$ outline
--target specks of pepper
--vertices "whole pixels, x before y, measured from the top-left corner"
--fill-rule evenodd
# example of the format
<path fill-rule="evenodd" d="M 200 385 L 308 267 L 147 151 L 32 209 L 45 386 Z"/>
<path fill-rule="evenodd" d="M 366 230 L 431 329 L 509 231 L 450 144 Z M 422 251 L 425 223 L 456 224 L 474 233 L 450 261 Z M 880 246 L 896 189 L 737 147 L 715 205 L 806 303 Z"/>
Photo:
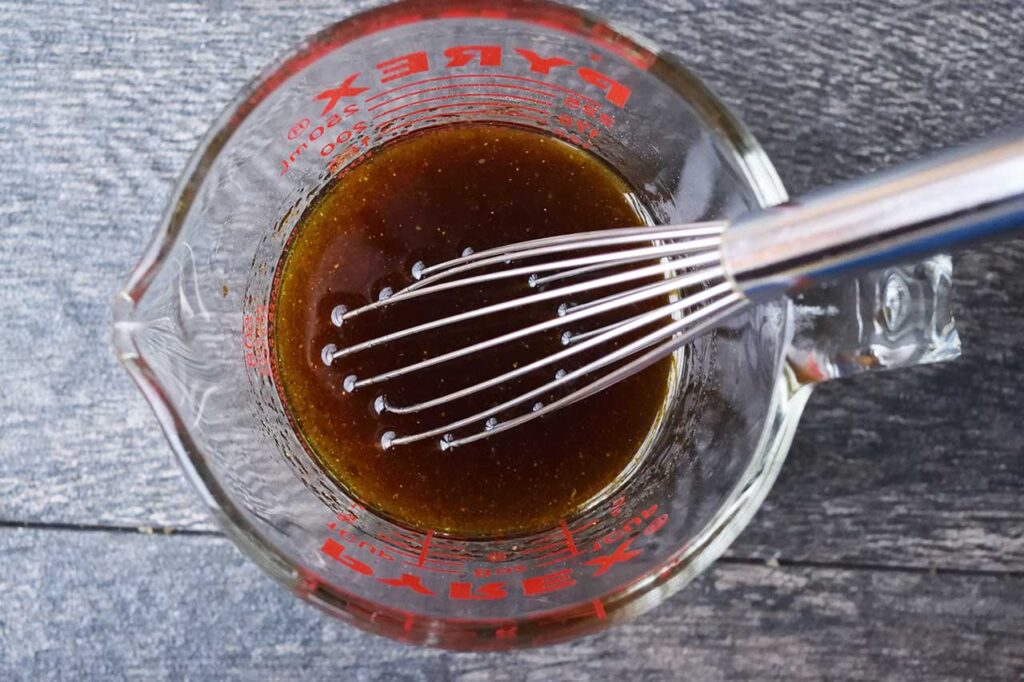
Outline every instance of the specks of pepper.
<path fill-rule="evenodd" d="M 555 138 L 517 128 L 463 124 L 398 139 L 337 178 L 302 219 L 280 266 L 272 344 L 285 405 L 314 457 L 327 473 L 365 505 L 414 528 L 465 538 L 531 532 L 555 525 L 611 482 L 629 463 L 656 420 L 667 383 L 668 364 L 657 365 L 599 395 L 538 420 L 471 445 L 442 451 L 445 437 L 395 447 L 388 431 L 401 435 L 455 420 L 498 400 L 502 393 L 484 394 L 418 415 L 400 415 L 384 408 L 377 397 L 387 393 L 386 405 L 400 406 L 486 378 L 561 348 L 561 332 L 538 336 L 476 356 L 470 363 L 442 367 L 348 394 L 343 389 L 348 377 L 364 377 L 433 355 L 452 344 L 522 326 L 554 313 L 549 305 L 454 329 L 438 340 L 397 345 L 323 365 L 319 356 L 325 344 L 348 345 L 412 319 L 425 319 L 468 302 L 456 298 L 406 305 L 374 319 L 351 318 L 340 328 L 332 324 L 332 311 L 341 305 L 351 309 L 376 299 L 385 286 L 395 290 L 414 281 L 416 268 L 509 242 L 581 230 L 641 224 L 642 220 L 630 200 L 630 188 L 597 159 Z M 535 385 L 553 381 L 550 367 L 529 378 Z M 559 377 L 578 365 L 559 368 Z M 527 402 L 518 413 L 537 408 Z M 497 414 L 497 423 L 515 415 Z"/>

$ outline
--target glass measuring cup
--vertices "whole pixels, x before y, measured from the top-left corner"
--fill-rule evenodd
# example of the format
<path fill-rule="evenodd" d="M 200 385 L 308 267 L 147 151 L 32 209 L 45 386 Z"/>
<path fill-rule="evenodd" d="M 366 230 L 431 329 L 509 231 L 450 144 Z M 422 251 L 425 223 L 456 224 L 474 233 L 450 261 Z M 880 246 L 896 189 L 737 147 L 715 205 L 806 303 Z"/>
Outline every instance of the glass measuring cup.
<path fill-rule="evenodd" d="M 817 381 L 880 367 L 894 367 L 956 356 L 958 343 L 948 309 L 950 260 L 938 258 L 813 292 L 799 301 L 762 306 L 691 346 L 679 360 L 678 396 L 634 466 L 605 495 L 548 531 L 529 536 L 471 541 L 403 528 L 370 511 L 323 475 L 292 430 L 277 393 L 269 344 L 275 267 L 299 216 L 328 181 L 390 140 L 425 127 L 472 121 L 502 122 L 545 131 L 600 156 L 621 173 L 659 224 L 730 216 L 786 200 L 782 185 L 755 141 L 693 75 L 654 48 L 584 13 L 543 2 L 404 2 L 354 17 L 318 34 L 259 76 L 217 121 L 188 166 L 155 239 L 114 303 L 114 339 L 118 354 L 152 405 L 183 468 L 229 536 L 262 567 L 297 594 L 359 627 L 403 640 L 461 649 L 497 649 L 558 641 L 593 631 L 653 606 L 688 582 L 726 549 L 762 502 L 779 469 L 811 387 Z"/>

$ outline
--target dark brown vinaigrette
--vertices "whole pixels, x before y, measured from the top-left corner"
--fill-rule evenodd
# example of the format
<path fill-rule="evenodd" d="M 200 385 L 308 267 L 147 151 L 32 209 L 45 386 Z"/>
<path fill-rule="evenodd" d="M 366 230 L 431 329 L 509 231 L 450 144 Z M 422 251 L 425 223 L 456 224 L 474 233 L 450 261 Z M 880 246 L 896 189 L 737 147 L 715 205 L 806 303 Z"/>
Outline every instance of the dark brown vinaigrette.
<path fill-rule="evenodd" d="M 331 312 L 338 304 L 353 308 L 377 299 L 385 286 L 397 290 L 413 281 L 410 270 L 416 262 L 436 263 L 456 257 L 468 248 L 478 251 L 511 242 L 585 230 L 647 224 L 628 186 L 596 157 L 546 135 L 506 126 L 467 124 L 431 129 L 392 142 L 344 173 L 323 191 L 299 222 L 278 268 L 271 330 L 276 379 L 295 430 L 326 472 L 364 505 L 403 525 L 457 537 L 494 537 L 549 529 L 604 489 L 626 469 L 657 422 L 669 385 L 670 360 L 663 361 L 589 398 L 511 430 L 442 453 L 438 436 L 384 450 L 380 436 L 389 430 L 404 435 L 438 427 L 551 381 L 558 369 L 571 370 L 598 356 L 581 352 L 563 367 L 547 366 L 523 380 L 414 415 L 378 414 L 373 403 L 382 394 L 391 405 L 407 405 L 442 395 L 562 349 L 560 328 L 394 380 L 348 392 L 342 389 L 347 376 L 364 378 L 552 317 L 561 301 L 553 300 L 353 355 L 325 366 L 320 351 L 329 342 L 344 347 L 399 328 L 513 296 L 537 293 L 520 280 L 504 286 L 475 287 L 385 307 L 382 312 L 348 319 L 340 329 L 332 325 Z M 634 306 L 608 318 L 592 318 L 581 331 L 649 309 L 665 300 Z M 500 420 L 529 412 L 536 400 L 551 400 L 565 392 L 537 398 L 497 416 Z M 459 432 L 463 435 L 485 428 L 480 423 Z"/>

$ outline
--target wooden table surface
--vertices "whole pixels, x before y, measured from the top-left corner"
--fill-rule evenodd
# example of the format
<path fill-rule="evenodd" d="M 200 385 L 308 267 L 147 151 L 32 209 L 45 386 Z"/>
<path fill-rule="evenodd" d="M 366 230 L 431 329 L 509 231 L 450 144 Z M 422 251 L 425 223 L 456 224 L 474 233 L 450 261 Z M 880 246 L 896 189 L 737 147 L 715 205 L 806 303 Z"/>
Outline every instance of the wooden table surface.
<path fill-rule="evenodd" d="M 336 624 L 274 585 L 220 535 L 175 467 L 149 408 L 114 359 L 109 343 L 109 300 L 141 252 L 187 156 L 213 118 L 245 81 L 295 39 L 372 3 L 334 0 L 0 1 L 0 561 L 0 679 L 117 678 L 413 680 L 898 679 L 1023 679 L 1024 658 L 1024 241 L 1005 242 L 957 258 L 955 304 L 965 355 L 954 363 L 859 378 L 824 386 L 814 395 L 780 479 L 760 513 L 723 560 L 683 592 L 633 623 L 570 644 L 503 655 L 455 654 L 400 645 Z M 767 149 L 792 193 L 857 175 L 1024 120 L 1024 3 L 1017 1 L 832 0 L 812 3 L 795 0 L 592 0 L 582 3 L 661 43 L 695 68 L 747 122 Z"/>

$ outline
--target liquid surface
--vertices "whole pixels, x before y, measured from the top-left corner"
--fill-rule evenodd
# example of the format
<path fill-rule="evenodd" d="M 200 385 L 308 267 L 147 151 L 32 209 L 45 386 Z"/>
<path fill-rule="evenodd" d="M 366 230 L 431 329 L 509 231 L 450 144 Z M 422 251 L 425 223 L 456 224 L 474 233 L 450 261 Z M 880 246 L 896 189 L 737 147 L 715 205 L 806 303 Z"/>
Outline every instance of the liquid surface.
<path fill-rule="evenodd" d="M 526 380 L 417 415 L 376 414 L 373 401 L 382 393 L 390 404 L 406 405 L 449 392 L 562 349 L 558 329 L 404 378 L 346 393 L 342 385 L 349 374 L 363 378 L 551 317 L 559 302 L 548 302 L 338 360 L 330 368 L 321 361 L 321 350 L 328 342 L 344 347 L 391 330 L 492 301 L 475 289 L 386 307 L 383 313 L 350 319 L 339 329 L 331 324 L 331 310 L 340 303 L 352 309 L 376 299 L 385 286 L 397 290 L 413 281 L 410 270 L 414 262 L 437 263 L 460 255 L 467 247 L 478 250 L 522 240 L 593 229 L 646 224 L 624 182 L 597 159 L 551 137 L 515 128 L 484 125 L 460 125 L 419 133 L 391 143 L 335 180 L 303 216 L 279 266 L 272 321 L 275 374 L 287 411 L 302 440 L 327 473 L 366 506 L 406 526 L 459 537 L 490 537 L 539 531 L 553 526 L 608 486 L 628 466 L 656 422 L 665 399 L 670 365 L 666 360 L 594 396 L 504 433 L 442 453 L 436 437 L 384 450 L 379 440 L 388 429 L 404 435 L 438 427 L 549 381 L 558 367 L 545 367 Z M 596 355 L 579 354 L 564 369 L 576 368 Z M 487 296 L 524 295 L 523 289 L 507 292 L 493 286 Z M 624 319 L 654 304 L 622 311 L 613 319 Z M 505 418 L 528 411 L 533 401 L 499 416 Z"/>

